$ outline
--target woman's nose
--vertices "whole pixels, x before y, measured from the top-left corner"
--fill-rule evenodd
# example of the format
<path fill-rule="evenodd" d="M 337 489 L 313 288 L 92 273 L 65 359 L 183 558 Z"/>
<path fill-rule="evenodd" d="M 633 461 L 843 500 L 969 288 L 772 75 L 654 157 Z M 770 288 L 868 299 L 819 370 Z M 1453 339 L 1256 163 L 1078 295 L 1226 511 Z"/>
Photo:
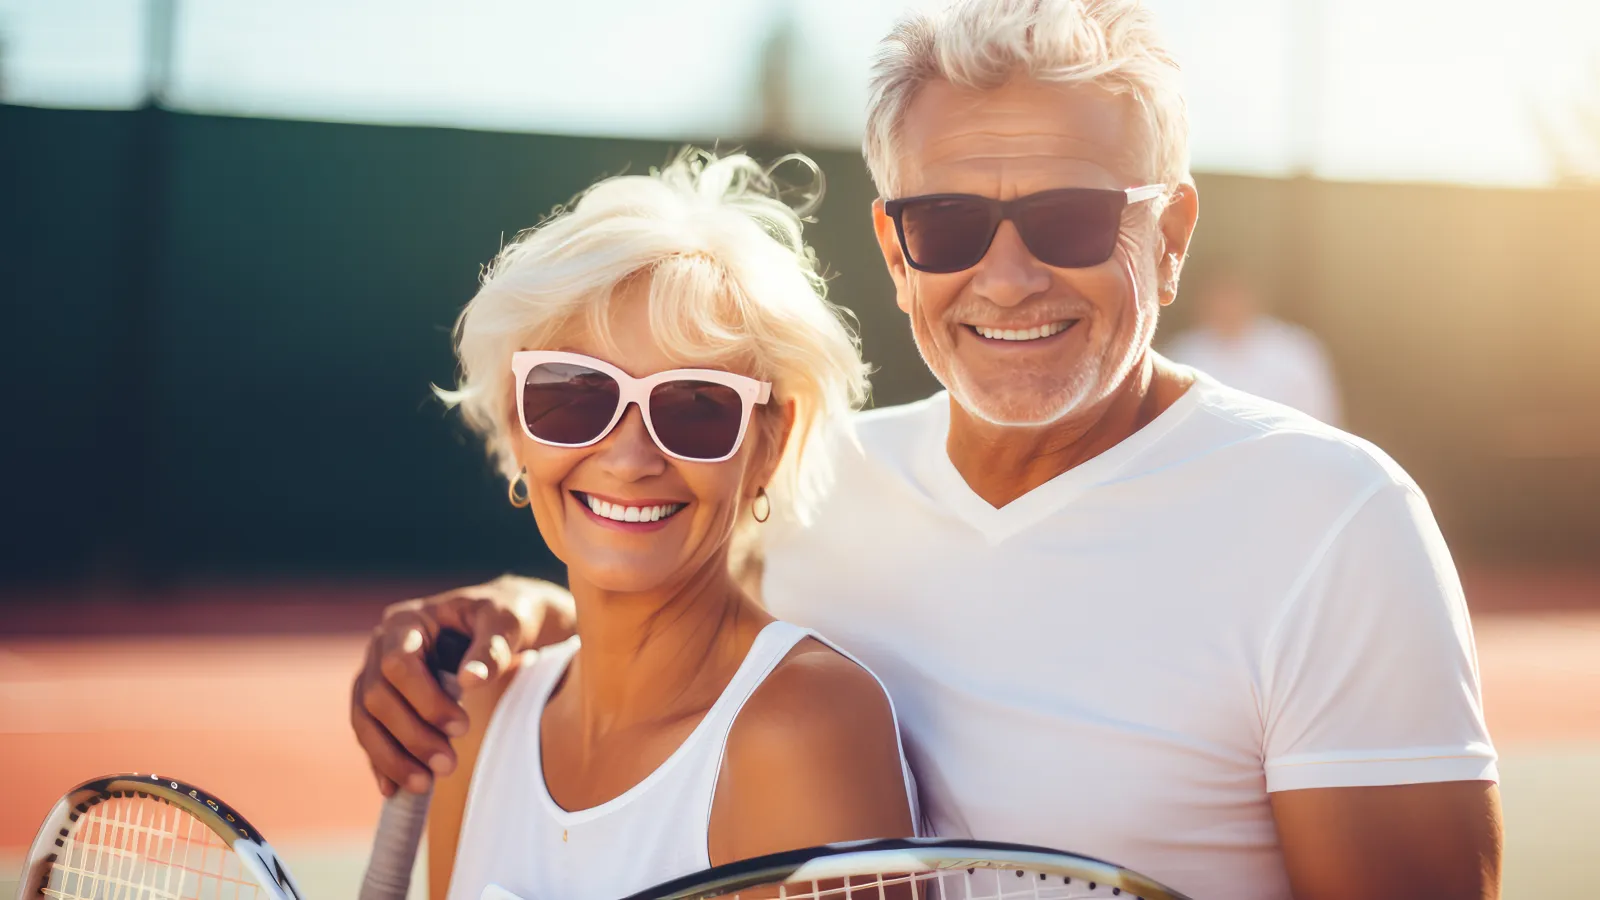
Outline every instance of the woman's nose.
<path fill-rule="evenodd" d="M 642 414 L 637 406 L 631 403 L 614 429 L 601 443 L 595 460 L 615 476 L 624 481 L 633 481 L 662 473 L 668 464 L 665 456 L 655 444 L 646 427 Z"/>

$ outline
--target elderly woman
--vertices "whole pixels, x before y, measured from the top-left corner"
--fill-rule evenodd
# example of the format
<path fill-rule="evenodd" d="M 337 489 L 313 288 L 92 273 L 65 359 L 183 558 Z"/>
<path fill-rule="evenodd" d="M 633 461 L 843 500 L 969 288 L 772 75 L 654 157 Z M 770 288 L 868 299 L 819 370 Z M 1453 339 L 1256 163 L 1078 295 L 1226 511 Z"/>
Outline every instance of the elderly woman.
<path fill-rule="evenodd" d="M 913 834 L 913 791 L 890 701 L 874 675 L 816 634 L 774 619 L 741 590 L 730 569 L 732 550 L 772 517 L 803 518 L 827 477 L 826 438 L 865 393 L 865 367 L 801 240 L 799 217 L 771 194 L 772 179 L 749 159 L 689 153 L 656 175 L 610 178 L 589 189 L 572 208 L 528 232 L 501 253 L 457 324 L 461 385 L 444 397 L 458 405 L 509 479 L 511 503 L 531 509 L 544 542 L 567 566 L 578 635 L 542 652 L 510 681 L 466 695 L 472 729 L 456 741 L 458 764 L 440 783 L 429 826 L 432 897 L 475 900 L 492 884 L 528 900 L 615 898 L 710 865 L 826 842 Z"/>

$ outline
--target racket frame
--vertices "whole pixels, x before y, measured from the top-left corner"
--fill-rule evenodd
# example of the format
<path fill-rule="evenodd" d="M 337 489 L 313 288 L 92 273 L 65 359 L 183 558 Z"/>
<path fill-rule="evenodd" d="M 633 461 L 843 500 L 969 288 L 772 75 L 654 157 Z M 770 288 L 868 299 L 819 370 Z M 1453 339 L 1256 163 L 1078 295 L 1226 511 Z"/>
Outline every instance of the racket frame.
<path fill-rule="evenodd" d="M 801 884 L 865 874 L 939 872 L 971 869 L 1016 870 L 1073 878 L 1121 889 L 1121 895 L 1133 900 L 1190 900 L 1184 895 L 1139 874 L 1103 860 L 1038 846 L 977 840 L 929 838 L 908 838 L 849 842 L 777 853 L 722 865 L 663 883 L 630 896 L 623 900 L 702 900 L 764 885 Z"/>
<path fill-rule="evenodd" d="M 112 799 L 144 797 L 172 805 L 191 815 L 224 841 L 238 857 L 242 867 L 273 900 L 305 900 L 286 866 L 255 827 L 227 803 L 190 784 L 153 774 L 126 773 L 100 777 L 84 782 L 62 796 L 47 816 L 30 849 L 18 889 L 17 900 L 36 900 L 43 897 L 59 852 L 65 847 L 79 819 L 100 804 Z"/>

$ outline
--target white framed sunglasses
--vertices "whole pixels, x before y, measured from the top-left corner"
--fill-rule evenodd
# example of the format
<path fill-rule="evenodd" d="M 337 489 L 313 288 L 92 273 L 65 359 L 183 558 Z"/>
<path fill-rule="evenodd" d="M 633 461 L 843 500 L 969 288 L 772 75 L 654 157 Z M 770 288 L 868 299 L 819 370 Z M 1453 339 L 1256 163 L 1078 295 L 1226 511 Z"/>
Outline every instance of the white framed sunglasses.
<path fill-rule="evenodd" d="M 586 355 L 561 351 L 531 350 L 512 354 L 519 420 L 525 433 L 535 441 L 554 447 L 579 448 L 596 444 L 612 431 L 630 404 L 637 405 L 654 444 L 669 457 L 690 462 L 722 462 L 732 457 L 742 444 L 755 405 L 770 401 L 771 383 L 716 369 L 670 369 L 637 379 L 606 361 Z"/>

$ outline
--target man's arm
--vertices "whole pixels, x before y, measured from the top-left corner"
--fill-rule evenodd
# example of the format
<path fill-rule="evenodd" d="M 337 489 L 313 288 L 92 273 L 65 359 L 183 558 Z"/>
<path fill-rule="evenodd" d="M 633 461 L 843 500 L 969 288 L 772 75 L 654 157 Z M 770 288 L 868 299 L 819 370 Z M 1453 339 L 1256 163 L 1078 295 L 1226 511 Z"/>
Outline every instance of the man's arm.
<path fill-rule="evenodd" d="M 1460 781 L 1404 785 L 1291 790 L 1272 793 L 1271 802 L 1295 900 L 1397 900 L 1427 897 L 1433 900 L 1494 900 L 1499 897 L 1502 834 L 1499 793 L 1493 781 Z"/>
<path fill-rule="evenodd" d="M 507 576 L 489 582 L 391 606 L 369 640 L 362 667 L 352 684 L 351 724 L 359 743 L 368 756 L 382 794 L 389 797 L 401 786 L 416 793 L 428 789 L 433 775 L 453 772 L 457 761 L 449 739 L 467 734 L 471 726 L 467 711 L 443 692 L 428 670 L 423 656 L 441 628 L 454 628 L 474 639 L 463 660 L 459 679 L 464 691 L 508 677 L 515 654 L 557 643 L 573 634 L 574 619 L 570 594 L 558 586 L 538 580 Z"/>
<path fill-rule="evenodd" d="M 1453 564 L 1427 504 L 1414 486 L 1395 479 L 1353 499 L 1285 603 L 1268 638 L 1261 671 L 1265 778 L 1296 899 L 1426 897 L 1435 900 L 1493 900 L 1499 896 L 1501 836 L 1495 753 L 1484 723 L 1476 657 L 1465 601 Z"/>

